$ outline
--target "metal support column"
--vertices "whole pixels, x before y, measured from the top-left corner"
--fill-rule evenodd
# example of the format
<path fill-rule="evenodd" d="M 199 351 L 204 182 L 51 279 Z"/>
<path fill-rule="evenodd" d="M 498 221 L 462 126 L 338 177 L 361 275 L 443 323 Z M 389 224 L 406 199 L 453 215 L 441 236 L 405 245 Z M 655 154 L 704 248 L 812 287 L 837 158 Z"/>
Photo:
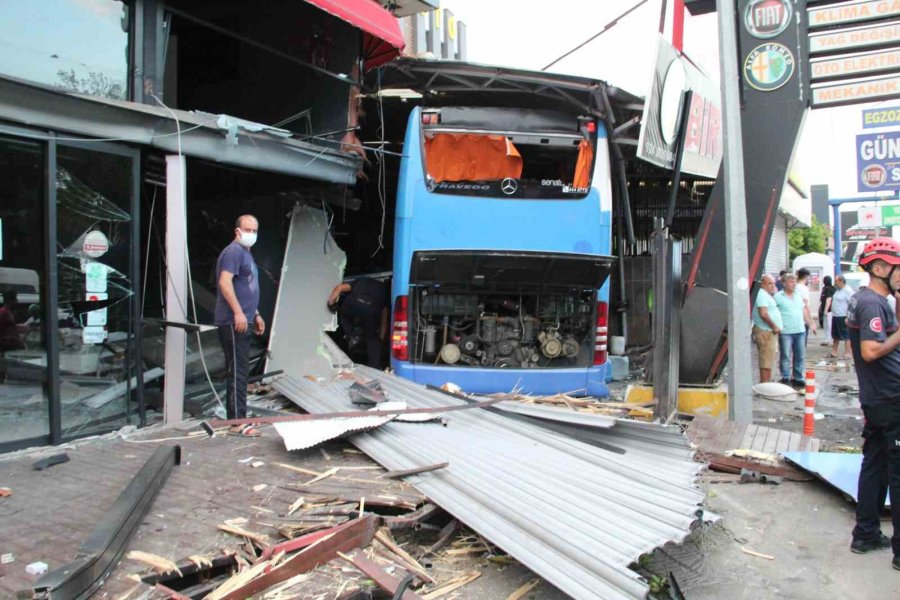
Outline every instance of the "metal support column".
<path fill-rule="evenodd" d="M 184 157 L 180 155 L 166 156 L 166 254 L 167 276 L 165 319 L 170 322 L 183 323 L 187 321 L 187 266 L 186 197 L 186 165 Z M 166 327 L 165 354 L 164 419 L 167 424 L 181 422 L 183 413 L 185 374 L 186 332 L 182 327 Z"/>
<path fill-rule="evenodd" d="M 727 275 L 729 362 L 728 376 L 729 398 L 729 418 L 740 423 L 752 423 L 752 377 L 750 339 L 750 314 L 747 222 L 745 196 L 744 163 L 740 108 L 741 102 L 739 86 L 740 77 L 738 67 L 735 0 L 717 0 L 722 93 L 724 152 L 724 197 L 725 237 L 729 242 L 726 246 L 726 271 Z"/>
<path fill-rule="evenodd" d="M 655 414 L 663 422 L 668 422 L 677 410 L 678 385 L 679 379 L 680 330 L 679 318 L 682 302 L 681 265 L 681 242 L 670 237 L 669 230 L 661 219 L 657 219 L 651 243 L 653 258 L 653 288 L 654 292 L 653 313 L 653 359 L 652 364 L 653 396 L 656 401 Z"/>
<path fill-rule="evenodd" d="M 836 276 L 841 274 L 842 237 L 841 228 L 840 204 L 835 204 L 831 205 L 832 211 L 833 242 L 834 246 L 833 258 L 834 262 L 834 272 Z"/>

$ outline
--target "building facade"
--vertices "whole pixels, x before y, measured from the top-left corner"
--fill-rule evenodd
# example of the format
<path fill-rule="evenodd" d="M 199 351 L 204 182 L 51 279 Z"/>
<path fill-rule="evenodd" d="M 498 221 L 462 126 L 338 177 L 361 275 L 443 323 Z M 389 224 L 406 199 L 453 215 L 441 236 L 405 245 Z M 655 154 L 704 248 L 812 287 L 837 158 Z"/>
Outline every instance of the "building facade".
<path fill-rule="evenodd" d="M 364 72 L 398 55 L 404 44 L 397 18 L 373 0 L 276 0 L 271 2 L 158 0 L 48 0 L 8 4 L 0 27 L 0 296 L 0 451 L 62 441 L 111 430 L 127 423 L 143 424 L 150 408 L 162 411 L 162 381 L 189 378 L 214 367 L 199 357 L 215 358 L 215 338 L 190 328 L 191 323 L 210 322 L 216 284 L 209 279 L 218 250 L 231 240 L 236 215 L 257 213 L 263 234 L 256 255 L 261 268 L 262 311 L 271 312 L 290 206 L 299 201 L 342 207 L 362 165 L 362 148 L 355 142 L 356 99 Z M 174 332 L 183 347 L 180 369 L 169 369 L 172 314 L 184 321 Z M 182 236 L 173 240 L 173 222 Z"/>

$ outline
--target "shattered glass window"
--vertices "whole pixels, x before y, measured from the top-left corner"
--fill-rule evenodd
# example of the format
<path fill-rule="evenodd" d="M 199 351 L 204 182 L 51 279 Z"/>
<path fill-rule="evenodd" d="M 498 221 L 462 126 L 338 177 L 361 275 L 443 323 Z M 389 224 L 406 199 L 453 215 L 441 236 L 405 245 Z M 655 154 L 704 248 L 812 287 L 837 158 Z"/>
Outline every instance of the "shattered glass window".
<path fill-rule="evenodd" d="M 0 230 L 0 444 L 42 436 L 49 433 L 48 409 L 49 405 L 47 362 L 47 351 L 53 341 L 45 327 L 43 316 L 47 301 L 43 284 L 45 273 L 45 238 L 42 231 L 45 214 L 44 172 L 46 153 L 44 146 L 33 142 L 0 137 Z"/>
<path fill-rule="evenodd" d="M 573 199 L 582 198 L 589 192 L 594 154 L 594 141 L 577 135 L 522 135 L 468 131 L 427 131 L 424 136 L 425 169 L 431 191 L 438 193 L 518 199 Z"/>
<path fill-rule="evenodd" d="M 93 433 L 123 425 L 128 409 L 128 375 L 131 363 L 136 360 L 131 333 L 133 284 L 131 268 L 132 236 L 133 157 L 69 146 L 59 145 L 56 171 L 58 287 L 60 377 L 62 385 L 62 424 L 64 437 Z"/>
<path fill-rule="evenodd" d="M 53 86 L 64 90 L 113 99 L 127 99 L 129 63 L 129 29 L 130 17 L 127 3 L 119 0 L 43 0 L 32 2 L 17 0 L 0 0 L 0 74 Z"/>

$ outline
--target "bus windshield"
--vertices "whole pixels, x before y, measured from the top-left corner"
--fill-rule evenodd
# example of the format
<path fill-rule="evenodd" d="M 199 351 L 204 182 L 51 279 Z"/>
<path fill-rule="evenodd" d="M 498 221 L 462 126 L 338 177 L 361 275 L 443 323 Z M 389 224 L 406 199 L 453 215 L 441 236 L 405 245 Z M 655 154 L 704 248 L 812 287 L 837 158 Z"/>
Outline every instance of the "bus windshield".
<path fill-rule="evenodd" d="M 552 114 L 534 114 L 538 111 L 521 111 L 527 130 L 523 132 L 523 123 L 515 123 L 516 111 L 504 110 L 502 114 L 493 109 L 446 109 L 424 111 L 422 130 L 425 174 L 430 190 L 437 193 L 520 199 L 576 199 L 585 197 L 590 189 L 596 142 L 596 124 L 592 119 Z"/>

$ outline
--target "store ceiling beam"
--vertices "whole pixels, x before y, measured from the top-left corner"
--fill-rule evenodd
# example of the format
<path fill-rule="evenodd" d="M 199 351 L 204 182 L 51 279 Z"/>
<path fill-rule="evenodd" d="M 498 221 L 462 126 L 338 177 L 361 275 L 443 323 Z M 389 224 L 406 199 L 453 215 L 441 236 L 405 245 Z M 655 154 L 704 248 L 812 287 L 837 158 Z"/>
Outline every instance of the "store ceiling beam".
<path fill-rule="evenodd" d="M 119 141 L 157 148 L 171 154 L 182 153 L 187 156 L 216 162 L 332 183 L 354 185 L 361 162 L 360 156 L 291 139 L 289 132 L 220 115 L 206 114 L 75 94 L 7 77 L 0 77 L 0 120 L 7 120 L 65 135 Z M 218 123 L 234 123 L 230 129 L 222 129 Z"/>

